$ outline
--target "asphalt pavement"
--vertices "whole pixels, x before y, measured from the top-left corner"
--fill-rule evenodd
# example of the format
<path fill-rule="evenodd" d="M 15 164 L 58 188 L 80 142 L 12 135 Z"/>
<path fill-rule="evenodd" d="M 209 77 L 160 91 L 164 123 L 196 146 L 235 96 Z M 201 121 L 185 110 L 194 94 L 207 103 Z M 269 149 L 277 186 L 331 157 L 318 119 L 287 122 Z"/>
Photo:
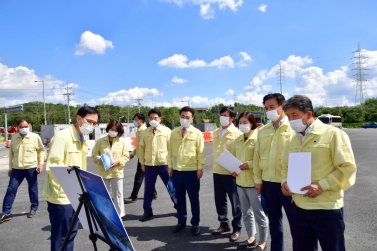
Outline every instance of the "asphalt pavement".
<path fill-rule="evenodd" d="M 135 250 L 188 250 L 235 250 L 238 243 L 229 242 L 230 233 L 212 237 L 211 231 L 219 226 L 214 201 L 211 163 L 212 143 L 206 143 L 205 147 L 207 158 L 207 164 L 204 168 L 204 175 L 201 181 L 200 199 L 201 205 L 201 226 L 202 232 L 200 236 L 194 237 L 191 233 L 191 228 L 189 221 L 191 217 L 190 209 L 188 201 L 188 226 L 179 233 L 172 233 L 172 229 L 177 223 L 176 212 L 161 179 L 158 179 L 156 187 L 158 194 L 158 198 L 152 202 L 154 216 L 151 220 L 144 222 L 137 221 L 143 212 L 143 187 L 141 188 L 138 201 L 132 204 L 125 204 L 126 215 L 123 222 L 134 246 Z M 377 193 L 375 187 L 377 183 L 376 161 L 377 139 L 377 129 L 348 129 L 344 131 L 350 136 L 358 168 L 356 184 L 345 193 L 345 205 L 344 209 L 346 228 L 345 233 L 347 250 L 377 250 Z M 50 226 L 46 201 L 42 195 L 45 172 L 39 176 L 39 209 L 35 218 L 30 219 L 26 217 L 30 207 L 26 181 L 20 186 L 12 210 L 13 219 L 0 225 L 0 250 L 19 250 L 38 251 L 50 249 Z M 9 179 L 7 175 L 8 165 L 8 149 L 4 148 L 4 143 L 0 143 L 0 205 L 5 194 Z M 125 167 L 124 190 L 124 196 L 128 197 L 131 193 L 136 166 L 136 159 L 132 159 Z M 93 246 L 88 237 L 90 231 L 80 229 L 75 240 L 75 250 L 93 250 Z M 284 218 L 285 230 L 285 250 L 292 250 L 288 222 Z M 97 168 L 88 157 L 88 171 L 97 173 Z M 108 246 L 102 242 L 97 241 L 98 250 L 109 250 Z M 245 231 L 243 231 L 239 242 L 246 239 Z M 231 219 L 230 209 L 228 214 Z"/>

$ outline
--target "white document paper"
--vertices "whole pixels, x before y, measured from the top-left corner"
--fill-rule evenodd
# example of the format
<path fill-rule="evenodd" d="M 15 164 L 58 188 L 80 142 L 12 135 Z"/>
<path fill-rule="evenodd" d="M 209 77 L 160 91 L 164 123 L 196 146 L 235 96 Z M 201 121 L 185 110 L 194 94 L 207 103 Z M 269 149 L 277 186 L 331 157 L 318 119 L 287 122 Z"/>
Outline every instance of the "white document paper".
<path fill-rule="evenodd" d="M 75 171 L 73 171 L 69 174 L 67 170 L 71 168 L 67 167 L 64 167 L 60 166 L 61 167 L 50 167 L 51 171 L 54 175 L 60 184 L 68 198 L 74 210 L 76 211 L 80 202 L 79 201 L 79 194 L 82 190 L 76 175 Z M 85 210 L 83 205 L 80 212 L 78 217 L 83 228 L 87 230 L 91 230 L 89 228 L 88 221 L 86 215 Z M 99 228 L 97 233 L 103 235 L 102 232 Z M 95 229 L 94 230 L 96 233 Z"/>
<path fill-rule="evenodd" d="M 311 184 L 311 152 L 301 152 L 299 153 L 289 153 L 288 170 L 287 183 L 292 193 L 301 194 L 305 194 L 308 190 L 300 191 L 302 188 Z"/>
<path fill-rule="evenodd" d="M 240 168 L 238 167 L 243 163 L 235 157 L 227 150 L 225 150 L 215 161 L 222 166 L 232 173 L 235 172 L 238 174 L 241 172 Z"/>

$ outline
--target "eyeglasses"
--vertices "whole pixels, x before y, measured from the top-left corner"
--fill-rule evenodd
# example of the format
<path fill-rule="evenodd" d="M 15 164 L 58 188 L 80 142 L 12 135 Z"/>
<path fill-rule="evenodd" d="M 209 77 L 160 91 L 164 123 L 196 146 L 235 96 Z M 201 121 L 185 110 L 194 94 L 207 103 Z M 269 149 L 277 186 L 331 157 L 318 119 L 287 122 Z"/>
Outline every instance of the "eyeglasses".
<path fill-rule="evenodd" d="M 87 123 L 88 124 L 94 127 L 97 126 L 98 123 L 95 121 L 85 118 L 83 118 Z"/>

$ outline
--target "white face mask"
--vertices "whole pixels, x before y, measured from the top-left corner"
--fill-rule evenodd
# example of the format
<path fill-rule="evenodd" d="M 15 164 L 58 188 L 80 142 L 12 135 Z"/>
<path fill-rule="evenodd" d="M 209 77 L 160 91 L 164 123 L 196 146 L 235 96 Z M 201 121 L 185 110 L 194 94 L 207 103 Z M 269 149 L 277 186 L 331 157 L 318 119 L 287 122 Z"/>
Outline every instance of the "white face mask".
<path fill-rule="evenodd" d="M 159 122 L 155 120 L 151 120 L 150 122 L 149 120 L 149 124 L 153 127 L 157 127 L 159 124 Z"/>
<path fill-rule="evenodd" d="M 191 125 L 191 121 L 187 119 L 183 118 L 180 118 L 180 122 L 181 126 L 187 128 Z"/>
<path fill-rule="evenodd" d="M 266 115 L 269 120 L 273 122 L 277 121 L 278 120 L 280 116 L 277 111 L 280 107 L 274 110 L 266 111 Z"/>
<path fill-rule="evenodd" d="M 113 138 L 116 137 L 117 137 L 118 133 L 117 131 L 113 131 L 109 130 L 108 135 Z"/>
<path fill-rule="evenodd" d="M 80 125 L 80 130 L 82 134 L 87 135 L 91 134 L 93 132 L 94 128 L 91 126 L 85 123 L 84 122 L 82 118 L 82 123 L 83 123 L 81 127 Z"/>
<path fill-rule="evenodd" d="M 291 127 L 295 132 L 300 133 L 304 131 L 307 127 L 307 125 L 303 124 L 302 119 L 306 114 L 302 117 L 302 118 L 294 120 L 290 120 L 289 122 Z"/>
<path fill-rule="evenodd" d="M 30 131 L 29 128 L 19 128 L 19 130 L 20 134 L 25 135 L 27 135 L 29 132 Z"/>
<path fill-rule="evenodd" d="M 227 126 L 229 123 L 229 117 L 224 116 L 220 116 L 220 122 L 222 126 Z"/>
<path fill-rule="evenodd" d="M 241 132 L 245 134 L 246 133 L 248 133 L 251 129 L 250 124 L 239 124 L 239 128 Z"/>

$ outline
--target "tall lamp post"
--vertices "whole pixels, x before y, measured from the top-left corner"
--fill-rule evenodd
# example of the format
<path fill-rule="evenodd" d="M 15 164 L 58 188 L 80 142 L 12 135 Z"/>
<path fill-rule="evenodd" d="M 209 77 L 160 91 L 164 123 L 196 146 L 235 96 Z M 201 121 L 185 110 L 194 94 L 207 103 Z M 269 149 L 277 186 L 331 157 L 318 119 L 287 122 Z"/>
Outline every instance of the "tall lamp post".
<path fill-rule="evenodd" d="M 44 111 L 44 124 L 47 125 L 46 114 L 45 99 L 44 83 L 44 80 L 39 80 L 41 81 L 33 81 L 36 82 L 42 82 L 43 84 L 43 97 Z"/>

